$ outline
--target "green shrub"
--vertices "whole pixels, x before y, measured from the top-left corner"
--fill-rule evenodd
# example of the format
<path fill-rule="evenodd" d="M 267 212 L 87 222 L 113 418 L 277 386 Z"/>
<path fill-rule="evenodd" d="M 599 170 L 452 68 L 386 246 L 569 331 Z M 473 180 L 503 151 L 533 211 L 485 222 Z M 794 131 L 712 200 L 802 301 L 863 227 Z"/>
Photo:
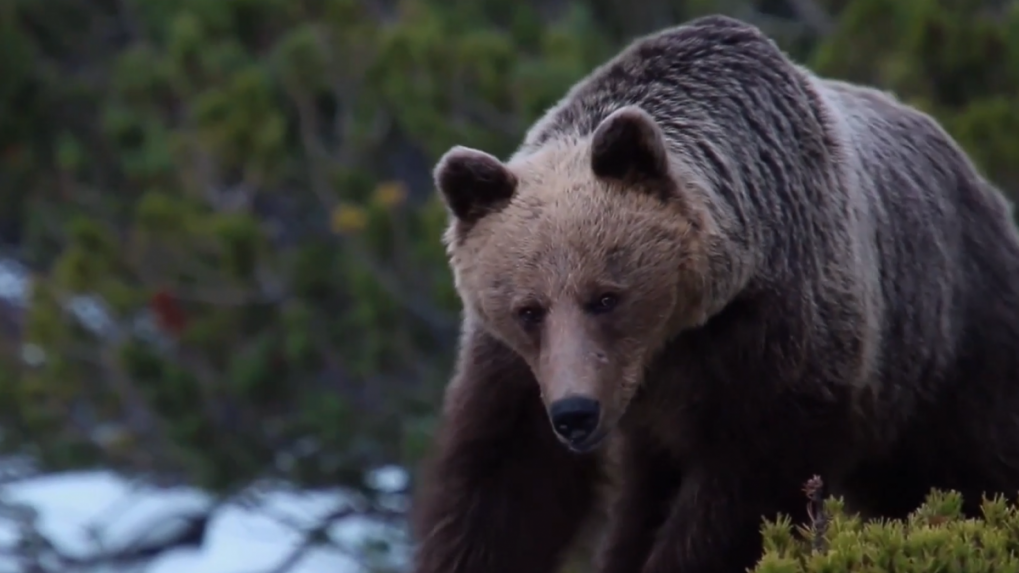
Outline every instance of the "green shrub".
<path fill-rule="evenodd" d="M 808 526 L 794 525 L 787 517 L 765 522 L 763 530 L 765 553 L 752 573 L 996 573 L 1019 572 L 1019 509 L 1001 497 L 982 500 L 982 518 L 967 518 L 963 513 L 962 497 L 959 493 L 933 490 L 922 505 L 904 520 L 866 520 L 846 512 L 842 499 L 832 497 L 823 501 L 823 513 L 814 511 L 812 515 L 813 523 Z M 814 508 L 822 504 L 810 503 Z"/>

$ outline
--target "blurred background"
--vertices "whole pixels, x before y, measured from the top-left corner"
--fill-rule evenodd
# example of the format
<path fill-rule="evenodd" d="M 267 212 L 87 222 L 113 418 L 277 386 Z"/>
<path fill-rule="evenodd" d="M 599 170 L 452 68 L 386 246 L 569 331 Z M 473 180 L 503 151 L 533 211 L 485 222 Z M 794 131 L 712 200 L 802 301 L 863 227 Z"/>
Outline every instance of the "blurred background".
<path fill-rule="evenodd" d="M 725 13 L 759 25 L 797 59 L 825 75 L 881 86 L 939 118 L 989 176 L 1012 196 L 1019 190 L 1019 1 L 993 0 L 0 0 L 0 573 L 327 573 L 406 571 L 408 545 L 403 527 L 416 463 L 427 447 L 456 344 L 459 307 L 440 241 L 446 215 L 431 186 L 434 161 L 452 144 L 466 144 L 506 157 L 531 123 L 572 84 L 634 37 L 707 13 Z"/>

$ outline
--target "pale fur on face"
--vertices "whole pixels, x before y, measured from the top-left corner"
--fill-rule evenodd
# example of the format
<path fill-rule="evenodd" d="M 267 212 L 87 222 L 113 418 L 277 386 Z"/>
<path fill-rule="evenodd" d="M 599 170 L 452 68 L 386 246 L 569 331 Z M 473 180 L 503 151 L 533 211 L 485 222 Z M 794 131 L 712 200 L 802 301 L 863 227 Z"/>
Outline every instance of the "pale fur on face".
<path fill-rule="evenodd" d="M 528 361 L 538 380 L 547 405 L 566 396 L 581 395 L 599 400 L 602 406 L 602 427 L 606 433 L 618 421 L 641 381 L 642 373 L 654 354 L 678 329 L 701 320 L 706 266 L 703 243 L 704 213 L 693 205 L 663 146 L 659 151 L 666 159 L 661 176 L 597 176 L 592 164 L 597 165 L 595 146 L 609 134 L 553 141 L 530 154 L 514 157 L 507 165 L 482 152 L 463 148 L 452 149 L 436 168 L 436 178 L 453 212 L 445 238 L 457 288 L 468 315 Z M 470 178 L 471 160 L 482 163 L 470 189 L 460 190 L 454 176 Z M 520 316 L 524 308 L 538 308 L 544 313 L 539 325 L 528 325 Z M 462 193 L 479 193 L 482 203 L 467 211 Z M 618 301 L 608 313 L 594 310 L 606 294 Z M 660 138 L 649 143 L 664 146 Z"/>

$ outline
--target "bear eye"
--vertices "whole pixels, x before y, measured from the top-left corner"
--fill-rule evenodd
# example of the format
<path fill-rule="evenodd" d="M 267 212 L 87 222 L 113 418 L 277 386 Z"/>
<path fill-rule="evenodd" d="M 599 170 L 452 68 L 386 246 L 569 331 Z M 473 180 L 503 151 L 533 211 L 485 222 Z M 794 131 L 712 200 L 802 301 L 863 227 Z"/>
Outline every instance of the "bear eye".
<path fill-rule="evenodd" d="M 618 305 L 619 299 L 618 295 L 610 293 L 605 293 L 599 297 L 596 301 L 590 304 L 588 310 L 593 313 L 598 314 L 610 312 Z"/>
<path fill-rule="evenodd" d="M 517 313 L 518 318 L 526 325 L 531 326 L 539 324 L 544 319 L 544 310 L 540 307 L 531 305 L 524 307 L 518 310 Z"/>

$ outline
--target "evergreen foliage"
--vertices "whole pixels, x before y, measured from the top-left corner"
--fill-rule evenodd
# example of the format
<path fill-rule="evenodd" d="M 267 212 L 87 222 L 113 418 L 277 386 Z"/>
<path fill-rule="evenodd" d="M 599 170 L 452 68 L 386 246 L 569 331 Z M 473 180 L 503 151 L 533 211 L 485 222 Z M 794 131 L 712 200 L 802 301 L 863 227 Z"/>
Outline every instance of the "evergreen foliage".
<path fill-rule="evenodd" d="M 1004 573 L 1019 571 L 1019 508 L 1000 497 L 982 500 L 982 519 L 966 519 L 962 512 L 962 497 L 956 492 L 932 491 L 925 503 L 904 520 L 866 520 L 846 512 L 841 499 L 829 498 L 824 504 L 826 528 L 822 531 L 792 524 L 787 518 L 766 522 L 764 528 L 765 554 L 752 573 Z"/>

